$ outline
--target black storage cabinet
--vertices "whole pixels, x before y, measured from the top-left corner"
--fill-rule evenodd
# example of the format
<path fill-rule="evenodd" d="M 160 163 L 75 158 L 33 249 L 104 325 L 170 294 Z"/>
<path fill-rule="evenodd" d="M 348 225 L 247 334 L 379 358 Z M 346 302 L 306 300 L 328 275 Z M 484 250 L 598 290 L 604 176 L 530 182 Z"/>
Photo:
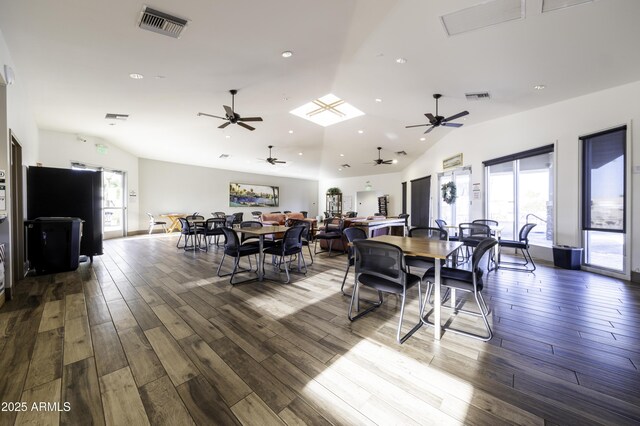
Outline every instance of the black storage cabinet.
<path fill-rule="evenodd" d="M 25 221 L 27 237 L 27 255 L 30 266 L 38 274 L 77 270 L 79 264 L 80 246 L 82 231 L 82 220 L 78 218 L 62 217 L 41 217 L 33 220 Z"/>
<path fill-rule="evenodd" d="M 579 270 L 581 269 L 582 253 L 583 249 L 580 247 L 574 247 L 563 245 L 553 246 L 553 252 L 554 266 L 566 269 Z"/>

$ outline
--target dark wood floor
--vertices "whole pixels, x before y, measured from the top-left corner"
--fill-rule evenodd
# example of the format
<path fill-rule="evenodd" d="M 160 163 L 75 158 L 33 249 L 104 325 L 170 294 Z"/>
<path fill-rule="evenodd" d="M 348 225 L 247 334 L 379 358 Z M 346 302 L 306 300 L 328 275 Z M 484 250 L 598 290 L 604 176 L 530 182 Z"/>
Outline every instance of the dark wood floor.
<path fill-rule="evenodd" d="M 231 288 L 227 279 L 215 277 L 220 253 L 186 253 L 174 247 L 178 235 L 143 237 L 106 241 L 104 255 L 72 272 L 31 278 L 19 283 L 15 299 L 0 309 L 0 424 L 110 424 L 119 425 L 166 424 L 458 424 L 638 424 L 640 420 L 640 288 L 629 283 L 588 273 L 540 266 L 536 274 L 502 271 L 490 274 L 485 292 L 495 336 L 488 344 L 450 333 L 435 343 L 431 328 L 422 328 L 402 346 L 395 343 L 395 328 L 399 307 L 395 297 L 387 299 L 383 308 L 351 324 L 346 317 L 348 299 L 338 293 L 347 258 L 319 256 L 306 277 L 294 276 L 291 284 L 253 282 Z M 418 319 L 415 293 L 406 311 L 409 322 Z M 479 323 L 460 317 L 454 319 L 459 326 L 477 327 Z M 34 401 L 60 404 L 47 406 L 33 405 Z"/>

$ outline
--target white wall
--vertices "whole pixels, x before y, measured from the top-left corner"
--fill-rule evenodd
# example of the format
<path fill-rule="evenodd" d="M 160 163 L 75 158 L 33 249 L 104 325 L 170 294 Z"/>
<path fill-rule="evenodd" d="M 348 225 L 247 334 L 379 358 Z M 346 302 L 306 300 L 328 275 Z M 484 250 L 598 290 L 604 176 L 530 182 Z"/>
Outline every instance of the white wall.
<path fill-rule="evenodd" d="M 319 183 L 318 198 L 319 212 L 325 211 L 326 205 L 326 200 L 325 195 L 328 188 L 337 187 L 342 191 L 343 197 L 348 196 L 353 197 L 354 203 L 354 210 L 358 211 L 358 215 L 372 215 L 377 209 L 371 212 L 359 211 L 356 203 L 357 197 L 357 193 L 366 189 L 367 180 L 371 185 L 371 191 L 381 195 L 389 195 L 389 202 L 388 207 L 389 215 L 395 216 L 401 213 L 402 205 L 402 187 L 401 189 L 402 177 L 400 172 L 377 175 L 372 175 L 355 177 L 331 179 L 321 179 Z"/>
<path fill-rule="evenodd" d="M 10 149 L 9 130 L 11 130 L 21 145 L 22 151 L 23 164 L 27 164 L 37 156 L 38 148 L 38 134 L 36 122 L 28 101 L 26 84 L 21 77 L 20 70 L 14 64 L 3 36 L 0 31 L 0 73 L 4 74 L 4 64 L 9 66 L 14 70 L 15 80 L 13 84 L 5 86 L 4 78 L 0 76 L 0 127 L 0 169 L 9 172 L 9 157 Z M 6 177 L 6 202 L 8 217 L 0 226 L 0 242 L 5 244 L 6 287 L 10 287 L 15 280 L 11 266 L 11 239 L 10 234 L 11 224 L 15 219 L 10 209 L 12 197 L 15 195 L 10 193 L 10 176 Z"/>
<path fill-rule="evenodd" d="M 636 82 L 491 121 L 477 125 L 455 129 L 404 170 L 403 181 L 442 171 L 442 160 L 460 152 L 464 153 L 464 164 L 472 167 L 472 183 L 481 183 L 483 199 L 485 193 L 482 161 L 545 145 L 556 143 L 556 243 L 577 246 L 581 245 L 579 206 L 580 176 L 579 137 L 602 130 L 625 124 L 630 127 L 630 137 L 628 141 L 632 150 L 632 165 L 640 166 L 640 137 L 636 123 L 640 122 L 640 82 Z M 632 208 L 630 218 L 631 246 L 631 269 L 640 273 L 640 174 L 634 173 L 628 185 L 627 196 Z M 484 200 L 473 202 L 471 209 L 472 218 L 484 217 Z M 439 195 L 436 180 L 432 178 L 432 192 Z M 544 257 L 550 258 L 549 249 Z"/>
<path fill-rule="evenodd" d="M 112 145 L 101 138 L 84 135 L 80 136 L 87 142 L 82 141 L 78 135 L 68 133 L 46 130 L 40 130 L 40 149 L 37 161 L 46 167 L 71 168 L 71 162 L 79 162 L 91 166 L 97 166 L 126 172 L 127 186 L 127 195 L 131 190 L 138 194 L 138 161 L 137 157 Z M 127 231 L 134 231 L 139 229 L 139 197 L 128 197 Z M 96 144 L 102 144 L 108 147 L 107 152 L 103 154 L 97 153 Z M 35 162 L 29 164 L 35 165 Z"/>
<path fill-rule="evenodd" d="M 247 173 L 166 162 L 147 159 L 139 159 L 139 179 L 140 229 L 147 229 L 147 212 L 157 215 L 170 212 L 187 213 L 199 212 L 207 218 L 215 211 L 223 211 L 228 214 L 243 211 L 245 220 L 252 218 L 250 212 L 256 210 L 265 212 L 274 211 L 308 211 L 310 217 L 315 217 L 317 213 L 318 181 Z M 229 185 L 235 183 L 260 184 L 280 187 L 280 206 L 276 208 L 238 207 L 229 207 Z"/>

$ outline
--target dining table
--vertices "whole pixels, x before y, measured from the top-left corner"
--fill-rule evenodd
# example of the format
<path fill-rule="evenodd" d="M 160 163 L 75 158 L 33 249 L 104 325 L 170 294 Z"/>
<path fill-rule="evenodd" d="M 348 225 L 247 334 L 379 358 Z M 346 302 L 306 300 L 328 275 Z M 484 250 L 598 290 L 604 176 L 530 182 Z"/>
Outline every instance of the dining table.
<path fill-rule="evenodd" d="M 260 228 L 238 228 L 236 231 L 248 236 L 254 236 L 259 238 L 258 271 L 258 281 L 263 281 L 265 274 L 263 266 L 264 260 L 264 240 L 265 236 L 282 234 L 290 228 L 282 225 L 273 225 L 271 226 L 264 226 Z"/>
<path fill-rule="evenodd" d="M 464 244 L 456 241 L 431 240 L 422 238 L 385 235 L 370 238 L 369 240 L 378 241 L 395 245 L 399 247 L 405 256 L 414 256 L 432 258 L 439 260 L 445 260 L 459 249 Z M 434 301 L 433 307 L 434 311 L 434 339 L 440 340 L 442 331 L 441 320 L 441 261 L 435 261 Z M 450 300 L 453 308 L 455 306 L 455 293 L 452 288 Z M 430 324 L 423 318 L 421 318 L 423 324 Z M 358 300 L 357 294 L 354 294 L 354 300 Z M 357 289 L 358 285 L 353 287 Z M 360 308 L 356 305 L 356 309 Z"/>
<path fill-rule="evenodd" d="M 165 217 L 172 221 L 170 225 L 165 232 L 170 233 L 174 231 L 177 230 L 180 231 L 181 227 L 179 219 L 187 216 L 187 214 L 183 213 L 164 213 L 166 214 L 161 214 L 162 217 Z"/>

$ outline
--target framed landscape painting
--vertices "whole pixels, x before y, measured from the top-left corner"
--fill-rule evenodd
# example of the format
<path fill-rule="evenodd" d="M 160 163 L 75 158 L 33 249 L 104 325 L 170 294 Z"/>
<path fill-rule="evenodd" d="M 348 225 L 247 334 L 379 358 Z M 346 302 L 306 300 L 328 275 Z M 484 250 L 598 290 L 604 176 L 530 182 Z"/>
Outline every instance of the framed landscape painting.
<path fill-rule="evenodd" d="M 279 187 L 277 186 L 256 185 L 252 184 L 230 183 L 230 194 L 229 207 L 279 207 Z"/>

